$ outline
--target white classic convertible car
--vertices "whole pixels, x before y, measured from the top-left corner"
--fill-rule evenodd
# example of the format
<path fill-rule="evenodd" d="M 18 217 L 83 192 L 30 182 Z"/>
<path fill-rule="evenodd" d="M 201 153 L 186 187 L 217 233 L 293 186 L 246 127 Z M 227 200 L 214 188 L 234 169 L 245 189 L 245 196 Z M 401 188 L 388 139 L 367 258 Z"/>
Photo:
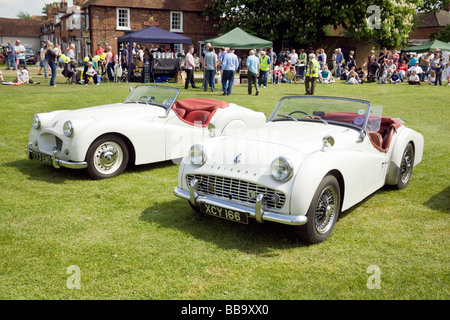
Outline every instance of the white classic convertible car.
<path fill-rule="evenodd" d="M 91 177 L 95 179 L 109 178 L 121 174 L 129 162 L 138 165 L 182 158 L 192 144 L 214 135 L 228 134 L 264 125 L 266 118 L 263 113 L 244 108 L 232 103 L 207 98 L 193 98 L 176 100 L 180 93 L 178 89 L 165 86 L 144 85 L 136 87 L 123 103 L 119 103 L 68 111 L 58 111 L 37 114 L 32 117 L 32 128 L 29 135 L 29 142 L 26 151 L 29 158 L 51 165 L 56 168 L 64 167 L 76 169 L 86 168 Z"/>
<path fill-rule="evenodd" d="M 341 211 L 347 210 L 386 184 L 402 189 L 408 185 L 413 169 L 422 159 L 424 140 L 422 135 L 405 126 L 403 120 L 381 116 L 382 107 L 374 107 L 367 101 L 328 97 L 287 97 L 280 100 L 266 124 L 259 129 L 249 130 L 242 137 L 219 137 L 208 139 L 192 146 L 187 156 L 183 159 L 179 170 L 178 185 L 174 190 L 175 195 L 187 200 L 194 209 L 203 213 L 246 224 L 252 218 L 259 222 L 270 221 L 294 226 L 295 231 L 300 240 L 309 243 L 323 242 L 331 233 Z"/>

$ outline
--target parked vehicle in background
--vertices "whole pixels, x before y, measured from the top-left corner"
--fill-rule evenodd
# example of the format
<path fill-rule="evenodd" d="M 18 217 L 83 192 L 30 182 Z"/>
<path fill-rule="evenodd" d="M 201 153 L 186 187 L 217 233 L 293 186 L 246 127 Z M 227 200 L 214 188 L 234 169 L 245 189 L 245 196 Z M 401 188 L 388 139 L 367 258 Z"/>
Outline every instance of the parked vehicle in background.
<path fill-rule="evenodd" d="M 36 64 L 37 62 L 37 55 L 36 53 L 31 46 L 25 46 L 26 52 L 26 60 L 27 64 Z"/>

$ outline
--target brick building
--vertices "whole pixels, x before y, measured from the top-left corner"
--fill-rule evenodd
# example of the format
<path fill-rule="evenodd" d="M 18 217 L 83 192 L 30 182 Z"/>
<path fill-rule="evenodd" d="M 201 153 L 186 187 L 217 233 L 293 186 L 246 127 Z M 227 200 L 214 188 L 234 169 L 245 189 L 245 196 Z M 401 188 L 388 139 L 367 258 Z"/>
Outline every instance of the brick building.
<path fill-rule="evenodd" d="M 212 31 L 214 22 L 209 16 L 202 15 L 204 10 L 210 0 L 83 0 L 74 0 L 74 5 L 79 7 L 79 12 L 85 22 L 80 31 L 81 39 L 77 38 L 81 46 L 85 47 L 84 51 L 93 55 L 98 43 L 104 44 L 108 43 L 112 48 L 113 52 L 117 52 L 118 48 L 117 38 L 126 34 L 143 29 L 150 26 L 156 26 L 162 29 L 180 34 L 192 39 L 193 44 L 198 52 L 202 51 L 204 39 L 212 38 L 217 35 Z M 172 49 L 185 52 L 187 48 L 182 45 L 174 45 Z"/>

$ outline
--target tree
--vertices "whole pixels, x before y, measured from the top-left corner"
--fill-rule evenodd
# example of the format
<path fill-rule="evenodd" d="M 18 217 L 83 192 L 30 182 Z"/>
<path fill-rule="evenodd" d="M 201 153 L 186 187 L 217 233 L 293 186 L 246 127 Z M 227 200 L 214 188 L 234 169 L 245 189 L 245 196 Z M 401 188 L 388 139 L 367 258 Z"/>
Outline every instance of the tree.
<path fill-rule="evenodd" d="M 30 14 L 25 12 L 19 11 L 18 15 L 17 13 L 17 18 L 20 19 L 26 20 L 30 20 L 32 19 Z"/>
<path fill-rule="evenodd" d="M 431 40 L 439 40 L 445 42 L 450 42 L 450 25 L 446 25 L 445 29 L 436 31 L 428 35 Z"/>
<path fill-rule="evenodd" d="M 435 12 L 447 7 L 450 5 L 450 0 L 422 0 L 422 3 L 418 6 L 418 10 L 421 11 L 428 13 L 433 12 Z"/>
<path fill-rule="evenodd" d="M 299 44 L 307 45 L 325 37 L 325 26 L 343 29 L 344 36 L 363 41 L 372 41 L 376 47 L 400 47 L 407 43 L 408 37 L 412 27 L 412 21 L 421 0 L 343 0 L 338 2 L 334 0 L 305 0 L 301 1 L 287 0 L 213 0 L 210 5 L 206 8 L 205 13 L 221 19 L 216 31 L 228 31 L 237 26 L 248 32 L 273 41 L 280 39 L 290 39 Z"/>

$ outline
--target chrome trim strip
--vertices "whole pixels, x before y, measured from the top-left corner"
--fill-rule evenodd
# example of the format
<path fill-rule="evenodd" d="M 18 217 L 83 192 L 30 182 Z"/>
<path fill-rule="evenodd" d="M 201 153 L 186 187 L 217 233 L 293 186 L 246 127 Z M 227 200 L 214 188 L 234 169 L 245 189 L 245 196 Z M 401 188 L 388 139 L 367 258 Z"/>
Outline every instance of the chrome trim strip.
<path fill-rule="evenodd" d="M 53 167 L 58 169 L 61 167 L 63 167 L 71 169 L 83 169 L 87 167 L 87 162 L 84 161 L 80 162 L 65 161 L 57 158 L 57 152 L 56 148 L 55 148 L 52 153 L 51 158 L 52 156 L 52 163 Z M 33 155 L 32 143 L 29 143 L 27 148 L 25 150 L 29 159 L 33 161 L 33 158 L 32 153 Z M 46 153 L 41 153 L 44 154 Z"/>
<path fill-rule="evenodd" d="M 253 210 L 249 207 L 237 204 L 232 203 L 217 199 L 207 196 L 199 196 L 192 187 L 188 192 L 177 187 L 174 190 L 174 195 L 183 199 L 190 201 L 191 198 L 191 194 L 193 194 L 195 198 L 195 203 L 198 204 L 199 202 L 226 208 L 226 209 L 239 211 L 247 213 L 249 217 L 256 219 L 256 215 L 255 210 Z M 276 213 L 275 212 L 265 211 L 264 212 L 260 211 L 261 215 L 261 221 L 269 221 L 289 225 L 301 225 L 306 224 L 307 220 L 306 216 L 285 215 Z"/>

